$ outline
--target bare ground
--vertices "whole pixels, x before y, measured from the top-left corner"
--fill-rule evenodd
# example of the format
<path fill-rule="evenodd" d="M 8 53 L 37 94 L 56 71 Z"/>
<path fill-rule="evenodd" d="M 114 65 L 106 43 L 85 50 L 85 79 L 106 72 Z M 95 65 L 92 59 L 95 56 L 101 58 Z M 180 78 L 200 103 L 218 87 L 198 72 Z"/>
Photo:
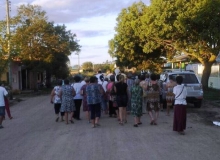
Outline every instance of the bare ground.
<path fill-rule="evenodd" d="M 172 131 L 173 116 L 166 116 L 165 112 L 160 112 L 160 117 L 157 126 L 151 126 L 149 118 L 147 114 L 143 115 L 142 119 L 143 125 L 137 128 L 133 128 L 133 119 L 131 115 L 128 116 L 128 123 L 121 127 L 115 118 L 110 118 L 106 115 L 103 115 L 100 122 L 102 127 L 92 129 L 90 124 L 85 120 L 84 112 L 81 112 L 81 117 L 83 120 L 67 125 L 62 122 L 55 122 L 53 106 L 49 102 L 49 95 L 36 96 L 32 97 L 24 97 L 19 100 L 14 100 L 11 109 L 14 119 L 10 120 L 6 119 L 3 124 L 5 128 L 0 130 L 0 160 L 59 160 L 63 159 L 86 160 L 88 159 L 93 160 L 132 160 L 136 159 L 165 160 L 205 160 L 209 159 L 216 160 L 220 160 L 220 154 L 219 150 L 220 144 L 220 127 L 213 125 L 211 121 L 219 120 L 220 107 L 216 104 L 212 102 L 204 101 L 203 106 L 199 108 L 188 107 L 186 135 L 182 136 Z"/>

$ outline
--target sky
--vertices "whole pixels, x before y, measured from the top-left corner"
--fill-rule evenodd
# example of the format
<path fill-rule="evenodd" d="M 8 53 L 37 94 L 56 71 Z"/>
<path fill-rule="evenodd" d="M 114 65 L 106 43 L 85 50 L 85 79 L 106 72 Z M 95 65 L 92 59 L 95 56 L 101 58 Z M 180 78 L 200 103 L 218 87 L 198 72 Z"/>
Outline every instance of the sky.
<path fill-rule="evenodd" d="M 116 23 L 116 19 L 123 8 L 126 8 L 130 6 L 135 2 L 139 2 L 141 0 L 11 0 L 11 9 L 10 16 L 16 15 L 16 11 L 18 6 L 22 4 L 27 4 L 38 5 L 42 7 L 42 10 L 46 11 L 48 19 L 48 21 L 52 21 L 56 24 L 64 24 L 67 28 L 67 30 L 71 30 L 71 32 L 77 35 L 78 44 L 82 46 L 78 57 L 74 51 L 69 57 L 71 66 L 78 65 L 78 59 L 81 66 L 85 62 L 91 62 L 95 64 L 101 63 L 112 60 L 108 53 L 108 41 L 114 38 Z M 6 17 L 6 0 L 0 0 L 0 20 L 4 20 Z M 142 0 L 142 2 L 149 6 L 150 0 Z"/>

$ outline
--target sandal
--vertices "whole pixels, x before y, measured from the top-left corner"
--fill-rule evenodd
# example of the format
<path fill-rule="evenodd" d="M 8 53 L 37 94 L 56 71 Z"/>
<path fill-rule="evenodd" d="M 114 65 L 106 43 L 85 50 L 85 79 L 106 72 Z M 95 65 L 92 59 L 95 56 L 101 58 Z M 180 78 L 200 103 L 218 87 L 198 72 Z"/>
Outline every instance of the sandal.
<path fill-rule="evenodd" d="M 154 124 L 154 120 L 151 120 L 150 125 L 153 125 Z"/>
<path fill-rule="evenodd" d="M 183 130 L 182 132 L 177 132 L 181 135 L 185 135 L 185 132 Z"/>
<path fill-rule="evenodd" d="M 121 122 L 119 122 L 120 125 L 124 125 L 123 124 L 122 120 Z"/>
<path fill-rule="evenodd" d="M 140 122 L 136 124 L 140 125 L 143 124 L 141 123 L 143 122 Z"/>
<path fill-rule="evenodd" d="M 58 122 L 59 118 L 58 116 L 55 121 Z"/>
<path fill-rule="evenodd" d="M 102 126 L 98 123 L 96 123 L 95 126 Z"/>
<path fill-rule="evenodd" d="M 72 123 L 73 125 L 74 121 L 73 120 L 69 120 L 71 124 Z"/>
<path fill-rule="evenodd" d="M 138 124 L 135 124 L 132 126 L 137 127 L 138 127 Z"/>

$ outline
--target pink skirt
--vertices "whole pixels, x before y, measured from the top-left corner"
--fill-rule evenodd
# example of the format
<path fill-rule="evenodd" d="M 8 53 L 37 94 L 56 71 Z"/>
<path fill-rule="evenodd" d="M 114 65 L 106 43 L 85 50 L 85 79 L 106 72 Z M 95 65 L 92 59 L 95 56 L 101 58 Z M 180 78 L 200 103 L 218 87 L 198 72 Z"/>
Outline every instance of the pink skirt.
<path fill-rule="evenodd" d="M 176 106 L 175 104 L 174 112 L 174 116 L 173 127 L 173 131 L 176 131 L 181 132 L 185 130 L 186 128 L 186 105 L 181 105 L 177 104 Z"/>

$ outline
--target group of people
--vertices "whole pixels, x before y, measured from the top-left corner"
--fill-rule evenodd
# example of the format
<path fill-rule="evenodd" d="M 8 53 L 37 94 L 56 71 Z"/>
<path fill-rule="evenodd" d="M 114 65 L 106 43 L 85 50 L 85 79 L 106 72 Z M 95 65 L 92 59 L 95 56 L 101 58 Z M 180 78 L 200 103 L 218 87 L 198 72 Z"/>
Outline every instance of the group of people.
<path fill-rule="evenodd" d="M 5 110 L 7 114 L 10 120 L 11 118 L 12 120 L 13 116 L 12 118 L 9 106 L 9 101 L 7 95 L 8 97 L 8 90 L 7 92 L 6 88 L 3 83 L 1 84 L 0 85 L 0 129 L 4 128 L 2 124 L 4 119 L 5 119 Z"/>
<path fill-rule="evenodd" d="M 86 114 L 88 122 L 91 123 L 93 128 L 100 126 L 99 121 L 102 113 L 105 114 L 109 114 L 109 117 L 114 117 L 118 118 L 119 124 L 122 125 L 127 122 L 127 113 L 133 114 L 134 120 L 134 127 L 137 127 L 142 124 L 141 119 L 143 113 L 148 113 L 151 125 L 158 125 L 159 111 L 163 109 L 164 99 L 166 102 L 167 114 L 169 117 L 170 111 L 170 106 L 174 106 L 174 117 L 173 130 L 183 134 L 186 127 L 186 88 L 182 85 L 183 77 L 177 76 L 175 80 L 171 75 L 169 78 L 169 82 L 165 83 L 161 81 L 159 76 L 155 74 L 143 74 L 132 80 L 132 74 L 130 73 L 126 75 L 124 74 L 112 75 L 107 78 L 100 71 L 96 76 L 86 77 L 81 81 L 81 77 L 77 76 L 74 77 L 74 81 L 71 85 L 68 79 L 64 80 L 64 86 L 61 80 L 54 88 L 51 93 L 51 103 L 54 103 L 54 107 L 56 116 L 56 121 L 59 121 L 59 112 L 61 115 L 61 121 L 65 121 L 67 123 L 74 123 L 73 119 L 80 120 L 80 107 L 83 106 L 83 110 Z M 166 93 L 166 95 L 162 94 Z"/>

